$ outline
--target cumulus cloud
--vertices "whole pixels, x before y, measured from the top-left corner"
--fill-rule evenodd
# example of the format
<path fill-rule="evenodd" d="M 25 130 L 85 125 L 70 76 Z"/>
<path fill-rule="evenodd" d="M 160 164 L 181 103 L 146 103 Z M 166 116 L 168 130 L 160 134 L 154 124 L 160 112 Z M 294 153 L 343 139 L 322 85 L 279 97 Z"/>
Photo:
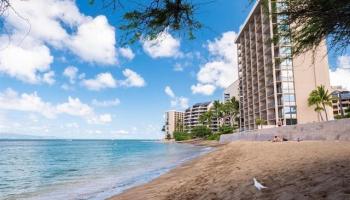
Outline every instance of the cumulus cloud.
<path fill-rule="evenodd" d="M 15 91 L 9 88 L 4 91 L 5 92 L 0 93 L 0 109 L 5 110 L 13 110 L 24 111 L 40 113 L 42 115 L 48 118 L 54 118 L 56 114 L 56 110 L 55 109 L 50 103 L 42 101 L 41 97 L 38 96 L 36 92 L 35 92 L 31 94 L 24 93 L 20 95 Z"/>
<path fill-rule="evenodd" d="M 189 98 L 181 97 L 177 97 L 173 91 L 170 86 L 166 86 L 164 92 L 171 98 L 170 103 L 171 107 L 180 107 L 184 109 L 188 107 L 189 100 L 187 99 Z"/>
<path fill-rule="evenodd" d="M 113 77 L 111 73 L 100 73 L 93 79 L 87 79 L 82 81 L 82 85 L 86 87 L 87 89 L 92 90 L 98 91 L 102 89 L 109 88 L 114 88 L 117 86 L 117 82 Z"/>
<path fill-rule="evenodd" d="M 66 68 L 65 69 L 63 73 L 64 76 L 68 78 L 70 83 L 73 84 L 75 83 L 77 76 L 79 70 L 77 70 L 79 69 L 73 66 L 69 66 Z"/>
<path fill-rule="evenodd" d="M 118 49 L 121 56 L 129 60 L 132 60 L 135 56 L 135 55 L 132 50 L 131 48 L 127 47 L 122 47 Z"/>
<path fill-rule="evenodd" d="M 338 67 L 334 70 L 330 70 L 330 77 L 331 85 L 334 86 L 341 86 L 346 89 L 350 90 L 350 56 L 348 55 L 344 56 L 342 56 L 338 57 L 338 59 L 337 63 Z"/>
<path fill-rule="evenodd" d="M 146 84 L 144 80 L 140 75 L 133 71 L 129 69 L 125 69 L 123 72 L 123 76 L 124 75 L 126 79 L 121 81 L 121 85 L 127 87 L 142 87 Z"/>
<path fill-rule="evenodd" d="M 8 44 L 6 36 L 0 36 L 0 72 L 8 75 L 11 77 L 16 78 L 22 81 L 30 83 L 35 84 L 43 82 L 43 73 L 50 71 L 50 66 L 53 61 L 53 56 L 51 56 L 49 48 L 44 45 L 36 43 L 33 39 L 29 38 L 25 41 L 19 46 L 12 43 Z M 14 42 L 19 40 L 18 36 L 14 36 L 13 38 Z M 50 83 L 53 81 L 49 81 Z"/>
<path fill-rule="evenodd" d="M 116 64 L 115 35 L 115 31 L 113 27 L 109 25 L 106 16 L 98 16 L 95 18 L 87 21 L 79 26 L 76 34 L 71 37 L 67 44 L 71 48 L 72 52 L 80 57 L 84 60 L 90 62 L 94 62 L 104 64 Z"/>
<path fill-rule="evenodd" d="M 213 41 L 209 41 L 207 47 L 210 57 L 209 61 L 203 65 L 201 67 L 197 75 L 198 84 L 191 86 L 192 93 L 197 94 L 212 95 L 216 88 L 225 88 L 228 86 L 238 78 L 238 74 L 237 69 L 238 69 L 237 60 L 237 51 L 236 46 L 234 42 L 237 36 L 235 32 L 230 31 L 222 34 L 221 38 L 217 38 Z"/>
<path fill-rule="evenodd" d="M 54 71 L 51 71 L 44 73 L 42 77 L 42 82 L 46 83 L 50 85 L 54 84 L 55 83 L 55 79 L 54 78 L 55 74 Z"/>
<path fill-rule="evenodd" d="M 121 87 L 142 87 L 146 85 L 146 83 L 144 79 L 137 73 L 129 69 L 124 69 L 126 70 L 123 70 L 124 79 L 120 80 L 116 80 L 111 73 L 105 72 L 107 73 L 102 73 L 98 74 L 95 78 L 91 79 L 85 79 L 81 82 L 83 86 L 90 90 L 98 91 L 103 89 Z"/>
<path fill-rule="evenodd" d="M 92 105 L 100 107 L 109 107 L 116 106 L 120 104 L 120 100 L 117 98 L 113 100 L 98 101 L 100 100 L 93 99 L 92 101 Z"/>
<path fill-rule="evenodd" d="M 150 39 L 144 39 L 142 42 L 143 50 L 144 50 L 146 54 L 153 58 L 167 58 L 174 57 L 174 58 L 182 56 L 183 54 L 180 50 L 180 41 L 172 36 L 168 31 L 164 31 L 158 35 L 158 37 L 152 40 Z"/>
<path fill-rule="evenodd" d="M 165 88 L 165 92 L 169 97 L 174 98 L 175 96 L 175 95 L 171 88 L 169 87 L 171 86 L 166 86 Z"/>
<path fill-rule="evenodd" d="M 32 83 L 46 83 L 51 84 L 54 82 L 50 73 L 43 77 L 44 73 L 50 71 L 50 66 L 53 61 L 53 56 L 51 55 L 50 48 L 61 51 L 67 50 L 74 54 L 83 60 L 92 63 L 111 65 L 116 63 L 115 32 L 114 28 L 109 24 L 105 16 L 90 17 L 80 13 L 75 1 L 65 0 L 60 1 L 54 0 L 37 0 L 35 1 L 11 1 L 12 8 L 3 16 L 5 25 L 9 31 L 10 37 L 4 33 L 0 33 L 0 72 L 25 82 Z"/>
<path fill-rule="evenodd" d="M 56 118 L 57 115 L 64 114 L 72 116 L 80 117 L 86 120 L 88 123 L 101 124 L 107 123 L 112 121 L 111 114 L 104 114 L 100 115 L 96 114 L 93 108 L 88 105 L 81 102 L 79 98 L 68 97 L 67 102 L 61 103 L 54 105 L 52 103 L 43 101 L 36 92 L 29 94 L 25 93 L 19 94 L 15 91 L 9 88 L 4 91 L 0 93 L 0 110 L 6 110 L 21 111 L 26 112 L 37 113 L 47 118 Z"/>
<path fill-rule="evenodd" d="M 214 85 L 208 84 L 199 84 L 201 83 L 194 85 L 191 86 L 192 93 L 195 94 L 211 95 L 215 92 L 216 88 Z"/>

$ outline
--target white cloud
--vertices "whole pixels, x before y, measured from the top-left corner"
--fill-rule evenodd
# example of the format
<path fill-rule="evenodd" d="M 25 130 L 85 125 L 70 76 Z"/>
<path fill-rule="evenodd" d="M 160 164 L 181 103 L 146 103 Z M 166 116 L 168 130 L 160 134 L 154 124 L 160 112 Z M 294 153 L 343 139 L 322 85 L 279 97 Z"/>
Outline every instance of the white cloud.
<path fill-rule="evenodd" d="M 338 58 L 338 63 L 337 61 L 338 66 L 334 71 L 330 70 L 330 77 L 331 85 L 334 86 L 341 86 L 346 89 L 349 90 L 350 90 L 350 56 L 341 56 L 339 57 Z"/>
<path fill-rule="evenodd" d="M 170 86 L 166 86 L 164 91 L 171 99 L 170 101 L 171 107 L 178 107 L 178 106 L 182 108 L 183 108 L 183 109 L 188 107 L 188 102 L 189 102 L 188 98 L 182 97 L 177 97 L 173 91 Z"/>
<path fill-rule="evenodd" d="M 175 96 L 175 95 L 171 88 L 169 87 L 171 86 L 166 86 L 165 88 L 165 92 L 169 97 L 174 98 Z"/>
<path fill-rule="evenodd" d="M 53 60 L 49 47 L 58 50 L 68 50 L 78 56 L 85 61 L 102 64 L 116 64 L 115 34 L 115 30 L 108 22 L 105 16 L 98 16 L 94 18 L 80 13 L 75 1 L 65 0 L 60 1 L 54 0 L 36 0 L 34 1 L 11 1 L 11 5 L 14 9 L 9 9 L 7 13 L 3 16 L 5 25 L 10 35 L 5 34 L 4 32 L 0 34 L 0 73 L 6 74 L 22 81 L 34 84 L 44 82 L 51 84 L 54 82 L 50 73 L 43 77 L 44 73 L 50 71 L 50 66 Z"/>
<path fill-rule="evenodd" d="M 93 109 L 86 104 L 84 104 L 77 98 L 68 97 L 68 102 L 57 105 L 56 110 L 57 108 L 58 113 L 63 113 L 74 116 L 87 116 L 92 115 L 93 111 Z"/>
<path fill-rule="evenodd" d="M 102 89 L 109 88 L 115 88 L 117 85 L 117 81 L 113 78 L 112 74 L 108 73 L 100 73 L 93 79 L 87 79 L 82 81 L 82 84 L 87 88 L 90 90 L 93 90 L 98 91 Z"/>
<path fill-rule="evenodd" d="M 54 71 L 50 71 L 48 72 L 44 74 L 43 73 L 42 82 L 49 84 L 50 85 L 51 85 L 55 83 L 55 79 L 54 78 L 55 74 Z"/>
<path fill-rule="evenodd" d="M 131 48 L 127 47 L 123 47 L 118 49 L 121 56 L 124 56 L 122 57 L 129 59 L 127 60 L 132 60 L 135 56 L 135 55 L 132 50 Z"/>
<path fill-rule="evenodd" d="M 148 39 L 144 39 L 142 42 L 143 49 L 150 57 L 155 58 L 167 58 L 172 57 L 177 58 L 175 57 L 180 57 L 184 54 L 180 51 L 180 41 L 172 36 L 168 31 L 164 31 L 158 35 L 158 37 L 152 40 Z"/>
<path fill-rule="evenodd" d="M 199 94 L 210 95 L 214 92 L 217 87 L 221 88 L 225 88 L 228 86 L 238 78 L 237 63 L 237 51 L 235 41 L 237 34 L 231 31 L 223 33 L 221 37 L 217 38 L 213 41 L 209 41 L 207 46 L 209 53 L 211 57 L 209 61 L 203 65 L 197 74 L 197 79 L 199 83 L 191 87 L 193 94 Z"/>
<path fill-rule="evenodd" d="M 92 124 L 104 124 L 112 122 L 112 116 L 109 114 L 103 114 L 101 115 L 96 115 L 88 119 L 88 122 Z"/>
<path fill-rule="evenodd" d="M 79 69 L 73 66 L 69 66 L 66 68 L 65 69 L 63 73 L 64 76 L 68 78 L 70 83 L 73 84 L 75 83 L 77 76 L 78 70 Z"/>
<path fill-rule="evenodd" d="M 191 66 L 191 63 L 187 61 L 183 63 L 175 63 L 174 68 L 173 66 L 173 70 L 179 72 L 184 71 L 185 68 Z"/>
<path fill-rule="evenodd" d="M 193 94 L 199 94 L 208 95 L 208 96 L 213 94 L 215 92 L 216 88 L 214 85 L 208 84 L 200 84 L 200 83 L 196 85 L 192 85 L 191 88 Z"/>
<path fill-rule="evenodd" d="M 109 107 L 116 106 L 120 104 L 120 100 L 117 98 L 113 100 L 101 101 L 99 101 L 95 99 L 92 100 L 92 105 L 100 107 Z"/>
<path fill-rule="evenodd" d="M 338 59 L 338 67 L 346 69 L 350 69 L 350 55 L 346 55 L 344 56 L 339 56 Z"/>
<path fill-rule="evenodd" d="M 10 110 L 37 113 L 47 118 L 56 118 L 60 114 L 64 114 L 72 116 L 80 117 L 84 119 L 89 123 L 102 124 L 111 122 L 112 118 L 110 114 L 105 114 L 99 115 L 95 113 L 93 109 L 88 105 L 81 102 L 79 98 L 68 97 L 68 101 L 66 102 L 54 105 L 51 103 L 43 101 L 35 92 L 31 94 L 24 93 L 19 95 L 17 92 L 9 88 L 0 94 L 0 110 Z"/>
<path fill-rule="evenodd" d="M 126 78 L 125 80 L 121 81 L 121 85 L 123 86 L 130 87 L 142 87 L 146 84 L 144 80 L 140 75 L 133 71 L 129 69 L 125 69 L 123 72 L 123 74 Z"/>
<path fill-rule="evenodd" d="M 106 17 L 100 15 L 95 18 L 84 23 L 79 26 L 76 35 L 72 36 L 68 44 L 73 52 L 74 53 L 79 56 L 86 61 L 90 62 L 94 62 L 104 64 L 116 64 L 115 35 L 115 31 L 113 27 L 109 25 Z"/>
<path fill-rule="evenodd" d="M 129 87 L 142 87 L 146 85 L 145 81 L 144 80 L 140 75 L 133 71 L 129 69 L 126 69 L 122 72 L 125 78 L 125 79 L 119 81 L 115 79 L 114 78 L 111 73 L 105 72 L 107 73 L 101 73 L 97 75 L 94 79 L 86 79 L 82 80 L 81 84 L 87 88 L 87 89 L 92 90 L 98 91 L 102 89 L 111 88 L 115 88 L 120 86 Z"/>
<path fill-rule="evenodd" d="M 22 81 L 30 83 L 35 84 L 42 82 L 43 80 L 41 76 L 46 72 L 50 70 L 50 65 L 53 61 L 53 57 L 51 56 L 49 48 L 39 43 L 39 44 L 31 38 L 27 37 L 26 41 L 23 41 L 20 46 L 15 45 L 12 43 L 9 44 L 5 36 L 0 36 L 0 72 L 8 75 L 11 77 L 16 78 Z M 12 41 L 19 41 L 18 36 L 14 36 Z"/>
<path fill-rule="evenodd" d="M 33 112 L 38 113 L 48 118 L 54 118 L 56 115 L 56 111 L 54 107 L 49 103 L 42 101 L 42 99 L 38 96 L 36 92 L 35 92 L 31 94 L 24 93 L 20 95 L 15 91 L 9 88 L 4 91 L 5 92 L 0 93 L 0 109 L 5 110 L 13 110 L 22 111 Z"/>

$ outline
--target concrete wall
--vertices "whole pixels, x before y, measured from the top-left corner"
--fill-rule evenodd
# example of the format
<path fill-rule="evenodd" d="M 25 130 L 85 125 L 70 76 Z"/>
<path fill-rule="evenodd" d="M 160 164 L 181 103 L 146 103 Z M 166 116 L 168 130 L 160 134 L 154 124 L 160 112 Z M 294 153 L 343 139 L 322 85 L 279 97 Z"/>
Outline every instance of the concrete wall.
<path fill-rule="evenodd" d="M 314 122 L 320 122 L 321 120 L 318 115 L 314 110 L 314 107 L 308 107 L 308 99 L 310 92 L 318 87 L 316 86 L 324 85 L 326 89 L 330 90 L 329 68 L 328 65 L 327 48 L 326 44 L 324 40 L 315 52 L 315 56 L 311 50 L 298 56 L 293 58 L 294 85 L 295 89 L 295 94 L 297 109 L 297 114 L 298 124 L 302 124 Z M 328 115 L 329 120 L 334 119 L 333 112 L 331 106 L 326 108 Z M 322 113 L 324 120 L 325 118 L 324 112 Z"/>
<path fill-rule="evenodd" d="M 321 122 L 288 126 L 267 129 L 257 130 L 246 132 L 235 133 L 233 134 L 221 135 L 220 142 L 223 143 L 242 140 L 245 141 L 266 141 L 270 140 L 275 136 L 285 137 L 289 140 L 296 140 L 299 138 L 303 140 L 337 140 L 350 141 L 350 119 L 343 119 L 339 120 L 335 120 L 326 122 Z"/>

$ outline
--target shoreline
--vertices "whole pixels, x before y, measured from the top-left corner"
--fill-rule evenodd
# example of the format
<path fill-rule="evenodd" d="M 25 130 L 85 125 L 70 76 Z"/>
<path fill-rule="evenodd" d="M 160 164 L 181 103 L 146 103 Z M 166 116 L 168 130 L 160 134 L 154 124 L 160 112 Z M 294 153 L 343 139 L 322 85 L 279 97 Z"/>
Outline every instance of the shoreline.
<path fill-rule="evenodd" d="M 290 141 L 281 143 L 263 142 L 236 142 L 219 146 L 212 151 L 184 163 L 155 179 L 145 184 L 131 188 L 109 199 L 113 200 L 140 199 L 165 199 L 169 200 L 178 199 L 251 199 L 323 199 L 327 197 L 333 199 L 350 199 L 350 142 L 326 141 L 314 141 L 294 142 Z M 269 189 L 259 191 L 255 189 L 251 180 L 255 177 Z M 199 141 L 190 141 L 191 144 Z"/>
<path fill-rule="evenodd" d="M 227 144 L 218 143 L 220 142 L 216 140 L 212 140 L 196 139 L 193 139 L 189 140 L 181 141 L 177 141 L 174 143 L 183 144 L 190 144 L 196 146 L 213 147 L 218 147 L 226 145 Z"/>

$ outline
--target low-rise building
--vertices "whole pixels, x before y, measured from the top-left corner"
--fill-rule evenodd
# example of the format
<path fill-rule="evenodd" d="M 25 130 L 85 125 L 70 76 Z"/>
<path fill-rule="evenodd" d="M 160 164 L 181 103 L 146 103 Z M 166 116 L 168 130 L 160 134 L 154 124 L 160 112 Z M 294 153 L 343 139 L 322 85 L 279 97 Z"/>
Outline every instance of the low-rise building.
<path fill-rule="evenodd" d="M 192 129 L 197 126 L 201 125 L 199 119 L 201 115 L 210 110 L 213 106 L 213 102 L 206 102 L 204 103 L 199 103 L 195 104 L 191 107 L 185 110 L 184 119 L 184 125 L 185 131 L 191 132 Z M 213 132 L 217 132 L 219 128 L 219 124 L 217 119 L 215 118 L 213 118 L 210 126 L 209 127 Z"/>
<path fill-rule="evenodd" d="M 334 86 L 333 88 L 332 95 L 334 98 L 332 101 L 333 113 L 335 117 L 343 117 L 350 113 L 349 111 L 350 107 L 350 91 L 348 91 L 340 87 L 335 88 Z"/>
<path fill-rule="evenodd" d="M 184 112 L 174 111 L 176 110 L 170 110 L 172 111 L 167 111 L 165 114 L 165 125 L 163 131 L 164 129 L 165 134 L 165 138 L 168 138 L 170 135 L 170 138 L 173 138 L 173 133 L 176 131 L 183 131 L 184 123 Z"/>

